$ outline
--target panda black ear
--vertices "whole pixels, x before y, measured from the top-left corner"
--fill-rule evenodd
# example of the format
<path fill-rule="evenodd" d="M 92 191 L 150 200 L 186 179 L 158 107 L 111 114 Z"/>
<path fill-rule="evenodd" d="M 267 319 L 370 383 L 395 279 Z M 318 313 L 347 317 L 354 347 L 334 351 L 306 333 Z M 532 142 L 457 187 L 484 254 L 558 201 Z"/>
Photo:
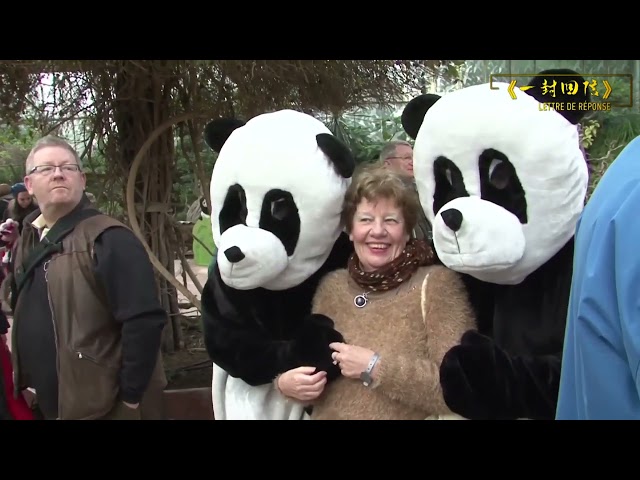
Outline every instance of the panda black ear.
<path fill-rule="evenodd" d="M 441 97 L 435 94 L 423 94 L 412 99 L 405 107 L 401 116 L 401 120 L 403 128 L 409 137 L 415 140 L 424 119 L 426 113 Z"/>
<path fill-rule="evenodd" d="M 226 141 L 234 130 L 246 124 L 241 120 L 233 118 L 220 118 L 210 122 L 205 126 L 204 133 L 204 139 L 206 143 L 211 149 L 217 153 L 219 153 Z"/>
<path fill-rule="evenodd" d="M 590 90 L 586 84 L 585 78 L 573 70 L 569 69 L 550 69 L 542 71 L 536 76 L 531 79 L 528 86 L 533 87 L 526 90 L 527 93 L 541 103 L 548 102 L 553 102 L 564 103 L 566 108 L 557 111 L 571 123 L 576 124 L 583 118 L 587 111 L 583 109 L 578 109 L 578 103 L 586 102 L 590 101 Z M 552 90 L 546 88 L 554 85 L 555 81 L 555 97 L 551 93 Z M 563 93 L 562 84 L 568 85 L 572 88 L 571 93 L 566 87 Z M 567 104 L 572 104 L 572 110 L 566 107 Z"/>
<path fill-rule="evenodd" d="M 329 159 L 332 163 L 334 168 L 338 174 L 344 178 L 350 178 L 355 170 L 355 160 L 350 150 L 339 140 L 333 134 L 323 133 L 316 135 L 317 145 Z"/>

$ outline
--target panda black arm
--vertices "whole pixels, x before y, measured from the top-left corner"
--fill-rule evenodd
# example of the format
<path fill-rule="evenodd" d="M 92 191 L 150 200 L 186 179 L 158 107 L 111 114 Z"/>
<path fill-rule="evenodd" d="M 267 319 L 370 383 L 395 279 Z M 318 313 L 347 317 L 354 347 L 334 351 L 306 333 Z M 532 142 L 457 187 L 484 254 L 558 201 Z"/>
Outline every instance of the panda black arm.
<path fill-rule="evenodd" d="M 259 317 L 271 315 L 265 312 L 260 312 L 260 307 L 255 305 L 243 313 L 237 307 L 239 300 L 233 301 L 228 297 L 228 289 L 220 279 L 219 272 L 214 266 L 202 293 L 202 318 L 205 346 L 212 361 L 232 376 L 241 379 L 250 385 L 255 386 L 269 383 L 279 374 L 300 366 L 313 366 L 328 373 L 328 380 L 332 380 L 340 375 L 339 369 L 332 364 L 330 343 L 344 341 L 342 335 L 333 328 L 333 322 L 328 318 L 321 315 L 308 315 L 295 318 L 298 314 L 294 308 L 287 312 L 295 317 L 287 319 L 296 325 L 295 331 L 289 332 L 291 340 L 278 339 L 264 326 L 269 320 Z M 281 328 L 283 323 L 276 321 Z"/>
<path fill-rule="evenodd" d="M 558 396 L 564 335 L 572 271 L 572 242 L 555 258 L 521 284 L 504 290 L 501 296 L 503 300 L 511 296 L 509 302 L 502 304 L 493 331 L 500 339 L 498 343 L 488 336 L 468 331 L 463 337 L 460 344 L 452 348 L 444 357 L 440 372 L 443 393 L 449 408 L 468 419 L 554 419 Z"/>
<path fill-rule="evenodd" d="M 559 387 L 561 364 L 561 354 L 555 355 L 524 357 L 517 357 L 513 359 L 513 375 L 517 380 L 517 394 L 513 397 L 518 399 L 520 403 L 515 410 L 519 418 L 551 420 L 555 418 Z"/>
<path fill-rule="evenodd" d="M 518 418 L 547 419 L 551 420 L 555 418 L 561 371 L 561 363 L 568 305 L 572 280 L 574 243 L 572 239 L 550 260 L 525 280 L 519 287 L 515 286 L 511 290 L 520 293 L 513 298 L 513 302 L 528 305 L 526 310 L 531 316 L 530 320 L 524 321 L 525 313 L 514 310 L 511 316 L 507 314 L 501 323 L 502 329 L 511 324 L 510 332 L 518 332 L 517 324 L 521 326 L 520 342 L 515 341 L 519 337 L 512 337 L 509 347 L 514 350 L 508 363 L 504 365 L 503 377 L 513 379 L 510 383 L 509 395 L 512 399 L 514 413 L 518 414 Z M 526 325 L 535 326 L 535 329 L 525 329 Z"/>
<path fill-rule="evenodd" d="M 293 348 L 291 341 L 276 340 L 256 322 L 246 318 L 241 314 L 225 294 L 224 285 L 217 274 L 217 269 L 214 267 L 204 287 L 202 295 L 202 317 L 205 346 L 212 361 L 232 376 L 240 379 L 253 386 L 269 383 L 280 373 L 295 367 Z"/>
<path fill-rule="evenodd" d="M 455 346 L 444 355 L 440 370 L 440 380 L 445 401 L 451 410 L 467 419 L 554 419 L 560 375 L 560 357 L 556 355 L 534 356 L 511 356 L 497 346 L 493 340 L 475 331 L 470 331 L 463 335 L 460 345 Z"/>

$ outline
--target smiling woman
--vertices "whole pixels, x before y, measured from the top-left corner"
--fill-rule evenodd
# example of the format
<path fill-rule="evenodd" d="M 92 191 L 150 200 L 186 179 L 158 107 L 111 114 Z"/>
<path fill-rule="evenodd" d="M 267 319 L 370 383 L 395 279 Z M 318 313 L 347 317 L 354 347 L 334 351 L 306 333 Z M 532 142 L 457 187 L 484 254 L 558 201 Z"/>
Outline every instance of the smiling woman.
<path fill-rule="evenodd" d="M 380 166 L 373 166 L 362 169 L 346 193 L 342 214 L 342 221 L 355 248 L 346 269 L 333 272 L 324 277 L 315 296 L 313 311 L 320 321 L 332 321 L 348 343 L 331 343 L 333 362 L 339 366 L 342 376 L 328 385 L 324 374 L 300 367 L 284 373 L 275 380 L 277 385 L 285 396 L 313 405 L 311 419 L 417 419 L 452 414 L 444 403 L 439 383 L 439 366 L 444 353 L 459 341 L 464 331 L 474 328 L 474 320 L 463 284 L 457 273 L 435 264 L 435 256 L 430 246 L 423 241 L 410 238 L 420 210 L 415 190 L 408 188 L 401 174 Z"/>
<path fill-rule="evenodd" d="M 416 222 L 420 205 L 416 196 L 407 188 L 401 177 L 374 166 L 362 171 L 354 188 L 347 192 L 341 220 L 349 232 L 349 238 L 353 242 L 355 251 L 363 270 L 367 272 L 371 272 L 388 264 L 397 258 L 405 248 L 410 238 L 410 234 Z M 423 250 L 428 248 L 424 244 L 417 242 Z"/>

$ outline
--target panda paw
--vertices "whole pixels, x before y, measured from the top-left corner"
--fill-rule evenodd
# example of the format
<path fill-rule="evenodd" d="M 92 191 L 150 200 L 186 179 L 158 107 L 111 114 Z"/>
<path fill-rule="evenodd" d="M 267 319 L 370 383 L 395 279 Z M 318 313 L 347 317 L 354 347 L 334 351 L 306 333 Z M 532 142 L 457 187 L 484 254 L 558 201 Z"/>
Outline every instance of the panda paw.
<path fill-rule="evenodd" d="M 303 324 L 298 331 L 295 340 L 295 349 L 301 366 L 315 366 L 318 371 L 323 371 L 327 372 L 327 379 L 331 380 L 340 376 L 340 369 L 334 364 L 331 357 L 332 351 L 328 345 L 334 342 L 344 342 L 344 337 L 338 331 L 333 328 L 334 323 L 330 318 L 320 314 L 313 314 L 308 316 Z"/>
<path fill-rule="evenodd" d="M 468 419 L 493 419 L 516 418 L 522 416 L 515 410 L 514 400 L 517 396 L 513 387 L 515 375 L 512 371 L 511 360 L 501 349 L 496 346 L 492 339 L 472 330 L 464 334 L 459 345 L 454 346 L 445 354 L 440 367 L 440 379 L 444 400 L 452 411 Z"/>

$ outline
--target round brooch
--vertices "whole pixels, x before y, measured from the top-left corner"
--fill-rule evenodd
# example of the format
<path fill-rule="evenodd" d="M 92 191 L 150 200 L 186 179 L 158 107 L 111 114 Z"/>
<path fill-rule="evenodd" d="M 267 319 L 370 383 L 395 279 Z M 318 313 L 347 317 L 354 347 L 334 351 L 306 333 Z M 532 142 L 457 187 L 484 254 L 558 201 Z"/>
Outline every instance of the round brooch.
<path fill-rule="evenodd" d="M 363 308 L 367 303 L 368 300 L 366 294 L 359 294 L 361 295 L 357 295 L 354 299 L 354 302 L 355 306 L 359 308 Z"/>

